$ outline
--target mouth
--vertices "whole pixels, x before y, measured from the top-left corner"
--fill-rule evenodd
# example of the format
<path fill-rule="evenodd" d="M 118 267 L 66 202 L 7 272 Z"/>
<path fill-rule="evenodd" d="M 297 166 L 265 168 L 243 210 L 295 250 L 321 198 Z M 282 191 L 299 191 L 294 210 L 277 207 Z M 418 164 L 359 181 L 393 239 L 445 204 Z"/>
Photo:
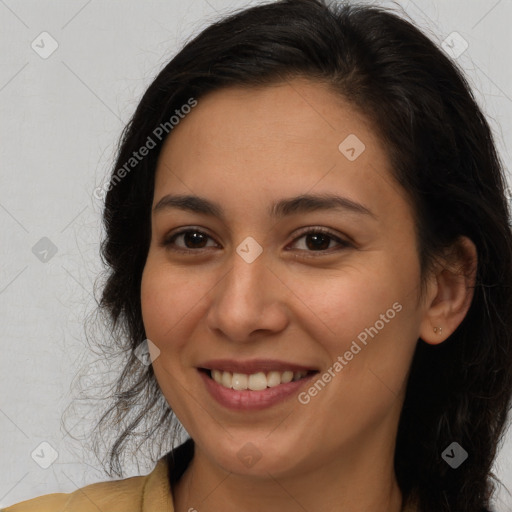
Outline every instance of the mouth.
<path fill-rule="evenodd" d="M 217 360 L 201 364 L 197 369 L 209 393 L 218 403 L 226 408 L 236 411 L 258 410 L 265 409 L 292 398 L 298 394 L 300 390 L 320 370 L 294 364 L 270 360 L 257 360 L 242 362 L 230 360 Z"/>
<path fill-rule="evenodd" d="M 208 377 L 224 388 L 231 389 L 238 391 L 248 390 L 255 391 L 260 391 L 292 382 L 297 382 L 313 374 L 317 373 L 316 370 L 296 371 L 291 370 L 279 371 L 271 371 L 265 372 L 261 371 L 250 374 L 226 371 L 218 369 L 211 369 L 200 368 L 200 371 L 204 372 Z"/>

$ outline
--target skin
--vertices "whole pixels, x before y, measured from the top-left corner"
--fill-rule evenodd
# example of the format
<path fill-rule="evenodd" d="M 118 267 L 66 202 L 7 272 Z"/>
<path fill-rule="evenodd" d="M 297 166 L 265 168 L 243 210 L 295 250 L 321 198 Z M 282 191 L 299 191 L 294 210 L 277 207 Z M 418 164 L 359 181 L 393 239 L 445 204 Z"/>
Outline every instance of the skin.
<path fill-rule="evenodd" d="M 471 302 L 476 252 L 468 239 L 460 240 L 460 251 L 429 277 L 424 296 L 419 299 L 420 269 L 412 209 L 407 195 L 392 178 L 388 154 L 368 119 L 324 85 L 302 79 L 258 88 L 227 88 L 206 95 L 169 136 L 161 153 L 156 173 L 154 206 L 167 194 L 193 194 L 221 204 L 225 219 L 172 208 L 162 209 L 152 214 L 152 239 L 142 279 L 141 301 L 147 337 L 161 350 L 152 365 L 165 398 L 197 445 L 195 457 L 174 490 L 175 511 L 224 512 L 244 510 L 332 512 L 399 511 L 403 501 L 393 470 L 395 439 L 410 365 L 418 338 L 432 344 L 443 342 L 462 321 Z M 224 408 L 210 397 L 196 367 L 208 359 L 278 359 L 327 371 L 361 333 L 397 302 L 403 307 L 306 406 L 298 402 L 296 396 L 266 410 L 237 412 Z M 266 212 L 273 201 L 305 194 L 336 193 L 366 206 L 374 216 L 332 209 L 272 218 Z M 183 235 L 166 247 L 161 242 L 183 228 L 196 228 L 207 235 L 202 246 L 186 245 Z M 333 232 L 326 249 L 314 250 L 303 232 L 323 226 Z M 365 144 L 365 150 L 352 162 L 337 147 L 351 133 Z M 235 250 L 250 235 L 262 246 L 264 252 L 249 264 Z M 236 454 L 250 441 L 262 457 L 251 467 L 244 466 Z M 466 278 L 454 272 L 457 266 L 469 270 Z M 335 237 L 351 243 L 340 246 Z M 432 331 L 441 325 L 442 333 Z"/>

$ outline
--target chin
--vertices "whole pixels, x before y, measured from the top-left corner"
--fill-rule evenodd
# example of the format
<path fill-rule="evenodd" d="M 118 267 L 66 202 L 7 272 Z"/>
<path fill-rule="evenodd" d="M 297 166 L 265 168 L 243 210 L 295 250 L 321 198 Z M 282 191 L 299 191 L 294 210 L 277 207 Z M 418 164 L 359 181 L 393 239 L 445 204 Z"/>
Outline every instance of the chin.
<path fill-rule="evenodd" d="M 273 477 L 282 476 L 293 471 L 298 461 L 297 455 L 302 452 L 301 445 L 293 446 L 288 443 L 283 439 L 277 436 L 271 441 L 269 434 L 265 433 L 259 436 L 251 435 L 235 435 L 231 437 L 227 435 L 214 443 L 210 437 L 204 446 L 208 452 L 207 456 L 210 460 L 230 473 L 247 476 L 253 476 L 257 478 L 268 478 L 270 473 Z"/>

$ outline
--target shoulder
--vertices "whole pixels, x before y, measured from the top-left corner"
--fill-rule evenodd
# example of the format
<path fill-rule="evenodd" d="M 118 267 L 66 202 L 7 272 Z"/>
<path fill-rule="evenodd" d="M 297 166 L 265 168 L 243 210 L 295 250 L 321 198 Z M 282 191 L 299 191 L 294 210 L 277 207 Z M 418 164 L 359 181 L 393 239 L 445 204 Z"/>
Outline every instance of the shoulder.
<path fill-rule="evenodd" d="M 111 512 L 139 512 L 147 507 L 155 506 L 155 499 L 159 500 L 158 505 L 162 497 L 162 490 L 167 480 L 167 465 L 164 459 L 160 459 L 152 472 L 145 476 L 137 476 L 115 481 L 102 482 L 89 485 L 70 493 L 63 493 L 51 494 L 28 500 L 0 510 L 0 512 L 94 512 L 101 510 L 107 510 Z"/>

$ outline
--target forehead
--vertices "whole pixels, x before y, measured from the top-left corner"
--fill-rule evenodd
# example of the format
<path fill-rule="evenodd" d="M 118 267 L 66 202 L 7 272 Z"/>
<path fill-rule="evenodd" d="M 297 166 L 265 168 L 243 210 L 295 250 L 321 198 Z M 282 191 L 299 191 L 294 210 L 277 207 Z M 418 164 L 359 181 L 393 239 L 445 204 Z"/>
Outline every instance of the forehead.
<path fill-rule="evenodd" d="M 164 145 L 158 163 L 155 187 L 155 202 L 165 193 L 175 191 L 208 195 L 226 200 L 226 193 L 231 192 L 229 202 L 247 201 L 247 195 L 258 196 L 263 202 L 266 198 L 305 193 L 309 191 L 330 192 L 334 189 L 343 191 L 345 196 L 364 202 L 384 203 L 389 200 L 385 193 L 401 193 L 392 177 L 388 156 L 370 121 L 354 107 L 324 84 L 301 79 L 297 79 L 264 87 L 232 87 L 221 89 L 200 98 L 197 105 L 173 130 Z"/>
<path fill-rule="evenodd" d="M 172 132 L 167 142 L 172 145 L 172 139 L 182 135 L 195 136 L 194 143 L 195 148 L 210 149 L 213 143 L 218 149 L 239 147 L 244 154 L 250 154 L 256 150 L 260 159 L 265 156 L 259 145 L 263 143 L 265 148 L 288 146 L 294 143 L 310 150 L 338 156 L 338 145 L 348 135 L 358 136 L 360 141 L 376 146 L 378 141 L 371 122 L 347 101 L 325 84 L 302 79 L 296 79 L 261 87 L 228 87 L 210 93 L 199 99 L 198 105 Z"/>

